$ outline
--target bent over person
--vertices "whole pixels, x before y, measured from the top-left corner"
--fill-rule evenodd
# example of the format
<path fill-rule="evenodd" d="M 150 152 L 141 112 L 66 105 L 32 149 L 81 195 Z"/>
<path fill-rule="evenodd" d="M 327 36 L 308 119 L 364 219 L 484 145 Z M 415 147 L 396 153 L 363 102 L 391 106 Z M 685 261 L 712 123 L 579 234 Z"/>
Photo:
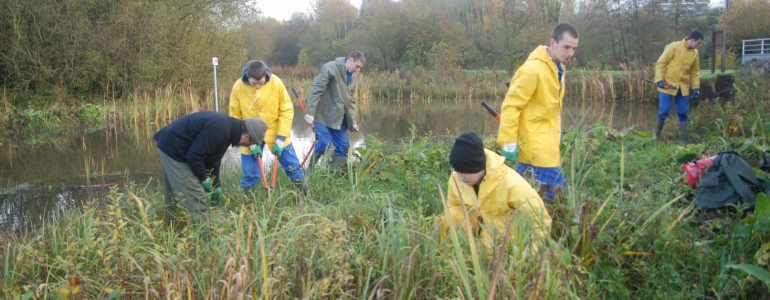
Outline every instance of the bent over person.
<path fill-rule="evenodd" d="M 350 144 L 348 130 L 355 132 L 359 131 L 359 127 L 356 121 L 356 104 L 354 96 L 354 92 L 358 77 L 355 73 L 359 71 L 366 61 L 361 51 L 354 51 L 346 57 L 340 57 L 323 65 L 318 76 L 314 79 L 307 102 L 307 113 L 304 117 L 307 124 L 314 125 L 318 137 L 311 165 L 333 144 L 335 148 L 332 160 L 332 165 L 344 169 L 347 163 L 348 151 Z"/>
<path fill-rule="evenodd" d="M 474 133 L 466 132 L 456 139 L 449 155 L 449 161 L 453 169 L 448 184 L 448 205 L 445 218 L 441 220 L 446 233 L 448 226 L 457 225 L 465 226 L 467 213 L 472 232 L 479 235 L 482 243 L 487 249 L 492 249 L 495 239 L 508 231 L 511 237 L 529 233 L 530 248 L 536 252 L 545 242 L 550 232 L 552 220 L 539 195 L 522 176 L 504 164 L 504 158 L 489 150 L 484 149 L 482 140 Z M 518 241 L 524 241 L 528 238 L 522 238 Z M 507 218 L 513 218 L 510 223 Z M 508 223 L 511 227 L 507 228 Z"/>
<path fill-rule="evenodd" d="M 693 31 L 684 40 L 671 43 L 667 45 L 656 63 L 654 81 L 658 87 L 659 95 L 659 111 L 657 115 L 657 120 L 653 134 L 653 139 L 658 141 L 666 119 L 670 113 L 672 100 L 676 104 L 679 124 L 679 143 L 683 145 L 687 137 L 688 115 L 690 106 L 689 99 L 696 100 L 700 94 L 699 59 L 697 50 L 702 44 L 704 37 L 699 31 Z M 694 90 L 690 98 L 690 86 Z"/>
<path fill-rule="evenodd" d="M 560 166 L 560 147 L 562 102 L 565 92 L 565 64 L 572 58 L 578 45 L 578 31 L 570 24 L 559 24 L 552 30 L 549 46 L 538 46 L 529 56 L 526 61 L 514 74 L 502 105 L 499 132 L 497 141 L 503 149 L 502 154 L 506 159 L 517 163 L 517 171 L 528 178 L 533 177 L 538 181 L 539 189 L 548 201 L 556 201 L 566 192 L 567 184 Z"/>
<path fill-rule="evenodd" d="M 213 192 L 212 200 L 219 199 L 222 193 L 220 185 L 220 170 L 221 160 L 230 146 L 245 146 L 262 144 L 267 126 L 261 119 L 251 118 L 240 120 L 215 112 L 203 111 L 190 114 L 179 118 L 161 129 L 154 135 L 160 155 L 165 204 L 168 210 L 173 211 L 178 197 L 181 205 L 192 217 L 199 217 L 209 209 L 209 203 L 206 198 L 207 194 Z"/>
<path fill-rule="evenodd" d="M 249 191 L 257 185 L 261 176 L 258 159 L 263 155 L 263 146 L 267 146 L 277 158 L 287 175 L 303 194 L 307 194 L 309 187 L 291 141 L 291 130 L 294 114 L 294 108 L 288 93 L 281 79 L 274 75 L 264 62 L 257 60 L 252 60 L 245 65 L 241 73 L 241 77 L 234 83 L 230 99 L 229 112 L 231 116 L 240 119 L 252 117 L 260 118 L 265 121 L 268 127 L 263 143 L 250 148 L 241 146 L 241 160 L 244 173 L 240 181 L 240 185 L 245 191 Z"/>

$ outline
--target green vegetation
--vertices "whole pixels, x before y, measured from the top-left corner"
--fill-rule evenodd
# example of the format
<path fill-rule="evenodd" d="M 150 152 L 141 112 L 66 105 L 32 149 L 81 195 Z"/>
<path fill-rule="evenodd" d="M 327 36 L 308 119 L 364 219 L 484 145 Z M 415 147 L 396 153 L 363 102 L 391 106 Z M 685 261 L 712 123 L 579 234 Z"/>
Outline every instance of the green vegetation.
<path fill-rule="evenodd" d="M 768 292 L 768 250 L 770 246 L 770 200 L 765 196 L 758 198 L 757 211 L 742 218 L 741 208 L 724 211 L 704 211 L 693 207 L 680 165 L 688 158 L 735 148 L 753 166 L 769 143 L 770 79 L 740 76 L 735 101 L 724 103 L 703 101 L 692 114 L 693 144 L 677 146 L 672 128 L 664 132 L 662 142 L 651 142 L 649 133 L 629 128 L 621 131 L 599 124 L 585 124 L 563 136 L 563 166 L 571 187 L 565 201 L 547 206 L 555 222 L 546 250 L 534 256 L 517 251 L 528 241 L 516 237 L 493 254 L 459 234 L 442 239 L 434 217 L 443 212 L 442 196 L 450 169 L 446 160 L 453 136 L 422 136 L 417 132 L 394 143 L 368 138 L 360 161 L 349 166 L 345 177 L 320 167 L 309 176 L 313 189 L 309 198 L 299 197 L 288 179 L 281 177 L 274 192 L 243 196 L 237 187 L 238 169 L 223 173 L 228 200 L 221 207 L 211 210 L 210 222 L 183 227 L 162 225 L 162 189 L 158 182 L 114 188 L 111 193 L 112 202 L 105 207 L 90 206 L 58 216 L 53 222 L 0 242 L 3 297 L 41 298 L 54 295 L 93 298 L 137 297 L 228 298 L 243 297 L 281 299 L 361 298 L 396 299 L 476 298 L 486 294 L 488 299 L 532 298 L 559 299 L 638 298 L 642 299 L 723 298 L 749 299 Z M 493 149 L 494 136 L 487 136 L 484 142 Z M 480 255 L 471 255 L 474 246 Z"/>

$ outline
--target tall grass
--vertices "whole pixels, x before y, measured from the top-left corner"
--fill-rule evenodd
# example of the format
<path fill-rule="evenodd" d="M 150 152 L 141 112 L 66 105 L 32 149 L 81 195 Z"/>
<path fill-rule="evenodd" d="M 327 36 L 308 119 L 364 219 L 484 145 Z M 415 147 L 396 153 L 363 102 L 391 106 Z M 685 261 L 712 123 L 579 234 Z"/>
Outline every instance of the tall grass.
<path fill-rule="evenodd" d="M 435 218 L 443 212 L 442 196 L 450 170 L 446 160 L 453 136 L 422 136 L 415 133 L 394 143 L 368 138 L 360 162 L 351 160 L 346 177 L 320 166 L 308 176 L 313 188 L 309 197 L 299 197 L 290 181 L 283 175 L 272 193 L 260 189 L 253 196 L 239 193 L 237 168 L 222 170 L 227 198 L 220 208 L 211 210 L 208 223 L 191 223 L 184 227 L 168 226 L 162 222 L 162 188 L 158 182 L 113 188 L 110 204 L 103 208 L 89 206 L 63 214 L 23 235 L 0 239 L 0 258 L 4 259 L 2 293 L 7 298 L 73 295 L 88 298 L 107 298 L 122 295 L 127 298 L 270 299 L 334 299 L 345 298 L 390 299 L 483 298 L 487 299 L 710 298 L 744 298 L 769 292 L 766 285 L 726 265 L 760 263 L 758 252 L 770 234 L 756 219 L 740 220 L 736 215 L 712 220 L 691 205 L 677 157 L 688 152 L 711 154 L 752 142 L 742 153 L 750 164 L 757 163 L 756 147 L 767 147 L 766 84 L 741 81 L 740 100 L 731 105 L 707 101 L 693 118 L 693 130 L 703 130 L 701 143 L 679 147 L 674 141 L 651 143 L 649 133 L 631 129 L 620 131 L 608 126 L 582 123 L 562 137 L 563 168 L 570 186 L 564 201 L 546 205 L 555 223 L 544 250 L 533 254 L 517 250 L 527 246 L 526 224 L 511 222 L 507 230 L 518 233 L 497 241 L 491 253 L 461 227 L 444 239 Z M 136 115 L 153 115 L 151 120 L 130 117 L 131 122 L 163 122 L 170 105 L 136 105 Z M 740 128 L 731 134 L 718 125 L 717 119 L 730 120 Z M 155 96 L 171 99 L 173 92 L 161 90 Z M 492 148 L 494 136 L 485 137 L 486 147 Z"/>

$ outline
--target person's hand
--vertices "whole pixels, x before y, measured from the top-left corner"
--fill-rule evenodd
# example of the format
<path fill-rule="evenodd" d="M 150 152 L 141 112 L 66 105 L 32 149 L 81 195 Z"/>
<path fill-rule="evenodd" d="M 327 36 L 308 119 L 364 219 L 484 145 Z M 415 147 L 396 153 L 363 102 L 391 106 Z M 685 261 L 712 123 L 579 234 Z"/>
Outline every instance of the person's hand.
<path fill-rule="evenodd" d="M 696 100 L 698 99 L 700 94 L 700 90 L 699 88 L 695 88 L 694 90 L 693 88 L 693 94 L 691 98 L 693 99 L 691 100 Z"/>
<path fill-rule="evenodd" d="M 280 158 L 284 150 L 285 140 L 284 142 L 284 137 L 280 136 L 279 135 L 272 149 L 273 154 Z"/>
<path fill-rule="evenodd" d="M 519 150 L 517 146 L 517 143 L 504 143 L 503 147 L 502 156 L 511 161 L 515 163 L 517 161 L 518 153 L 519 155 Z"/>
<path fill-rule="evenodd" d="M 657 82 L 657 87 L 662 88 L 664 89 L 668 87 L 668 84 L 664 81 L 666 80 L 661 80 Z"/>
<path fill-rule="evenodd" d="M 314 117 L 308 114 L 305 114 L 304 119 L 307 124 L 312 125 L 314 122 Z"/>
<path fill-rule="evenodd" d="M 359 126 L 356 124 L 355 124 L 350 127 L 350 131 L 354 132 L 358 132 L 359 130 Z"/>
<path fill-rule="evenodd" d="M 257 158 L 261 157 L 263 153 L 262 146 L 252 145 L 251 144 L 250 149 L 251 151 L 253 156 L 256 158 Z"/>
<path fill-rule="evenodd" d="M 216 187 L 214 194 L 213 192 L 210 198 L 210 206 L 212 207 L 217 206 L 220 204 L 221 200 L 222 200 L 226 199 L 221 189 L 221 187 Z"/>
<path fill-rule="evenodd" d="M 212 180 L 208 177 L 203 181 L 202 180 L 201 184 L 205 192 L 211 192 L 212 186 Z"/>

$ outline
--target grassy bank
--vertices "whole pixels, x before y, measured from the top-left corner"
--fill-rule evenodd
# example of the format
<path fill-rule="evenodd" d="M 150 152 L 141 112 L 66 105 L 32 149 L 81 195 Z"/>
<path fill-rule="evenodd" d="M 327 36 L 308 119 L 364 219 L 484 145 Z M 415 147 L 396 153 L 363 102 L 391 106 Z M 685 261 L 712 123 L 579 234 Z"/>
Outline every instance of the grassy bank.
<path fill-rule="evenodd" d="M 565 201 L 547 206 L 555 222 L 547 248 L 535 255 L 518 252 L 528 241 L 521 234 L 492 254 L 460 233 L 441 239 L 434 217 L 443 212 L 442 195 L 450 169 L 446 158 L 454 136 L 427 136 L 417 133 L 393 143 L 369 139 L 361 161 L 350 165 L 347 176 L 339 177 L 321 167 L 308 176 L 313 187 L 310 197 L 298 197 L 288 180 L 282 176 L 275 191 L 246 197 L 237 192 L 238 169 L 224 170 L 223 180 L 228 199 L 222 210 L 212 210 L 210 222 L 181 229 L 162 225 L 159 209 L 162 200 L 159 182 L 120 187 L 112 190 L 112 203 L 64 213 L 52 222 L 25 234 L 0 241 L 0 257 L 3 261 L 2 292 L 6 298 L 52 295 L 91 298 L 213 298 L 328 299 L 435 299 L 439 298 L 536 299 L 751 299 L 768 292 L 767 262 L 770 237 L 770 216 L 763 209 L 742 219 L 739 213 L 700 210 L 694 207 L 680 167 L 685 160 L 736 148 L 750 165 L 757 166 L 760 150 L 770 146 L 769 79 L 741 78 L 735 101 L 724 104 L 704 101 L 702 114 L 693 116 L 691 144 L 677 147 L 674 126 L 666 127 L 662 142 L 651 142 L 650 133 L 630 129 L 620 130 L 588 123 L 562 137 L 563 166 L 571 188 Z M 484 142 L 493 149 L 494 136 L 487 136 Z"/>

